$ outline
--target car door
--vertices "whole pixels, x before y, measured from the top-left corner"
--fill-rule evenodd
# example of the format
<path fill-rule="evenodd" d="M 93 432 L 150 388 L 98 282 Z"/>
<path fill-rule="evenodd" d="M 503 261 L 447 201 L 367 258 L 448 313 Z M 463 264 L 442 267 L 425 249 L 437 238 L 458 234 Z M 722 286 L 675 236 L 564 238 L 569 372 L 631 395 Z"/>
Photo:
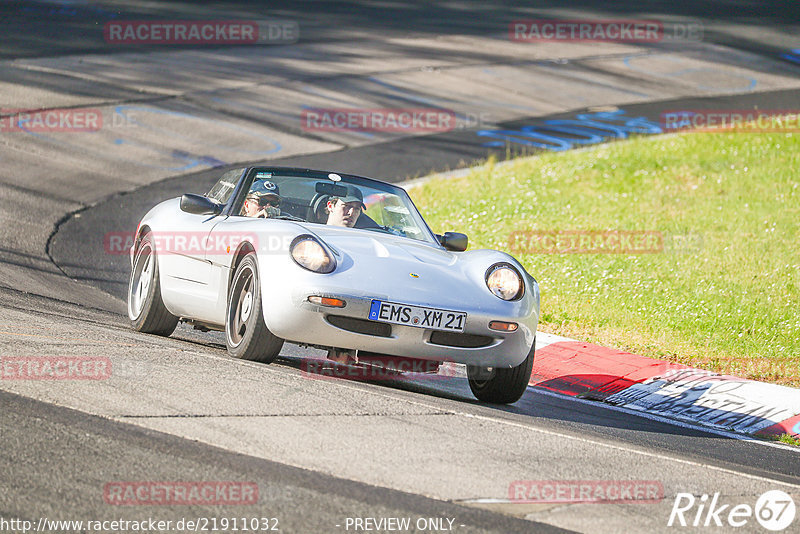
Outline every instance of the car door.
<path fill-rule="evenodd" d="M 210 284 L 211 264 L 206 258 L 206 249 L 209 233 L 225 216 L 195 215 L 178 210 L 174 218 L 153 235 L 156 242 L 156 249 L 158 254 L 160 275 L 165 281 L 162 285 L 162 294 L 172 313 L 202 320 L 203 310 L 217 299 Z"/>
<path fill-rule="evenodd" d="M 162 295 L 170 310 L 174 314 L 203 321 L 216 322 L 215 310 L 219 297 L 217 284 L 212 283 L 212 263 L 209 257 L 209 246 L 214 246 L 210 236 L 213 230 L 229 217 L 225 215 L 201 215 L 185 212 L 178 209 L 172 218 L 162 225 L 159 233 L 155 235 L 161 276 L 169 278 L 169 284 L 163 284 Z M 245 169 L 235 169 L 225 173 L 206 196 L 221 205 L 227 203 Z"/>

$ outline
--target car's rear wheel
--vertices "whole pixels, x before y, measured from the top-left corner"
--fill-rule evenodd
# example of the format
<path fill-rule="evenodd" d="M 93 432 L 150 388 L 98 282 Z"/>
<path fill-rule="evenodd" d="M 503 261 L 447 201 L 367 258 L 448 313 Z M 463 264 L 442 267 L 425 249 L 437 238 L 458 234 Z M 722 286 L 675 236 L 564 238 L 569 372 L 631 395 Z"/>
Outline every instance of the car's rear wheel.
<path fill-rule="evenodd" d="M 526 358 L 520 365 L 510 368 L 492 368 L 472 366 L 467 366 L 467 374 L 470 387 L 475 397 L 484 402 L 502 404 L 508 404 L 513 403 L 520 399 L 524 393 L 530 380 L 534 358 L 535 346 L 535 340 Z"/>
<path fill-rule="evenodd" d="M 257 262 L 255 254 L 251 253 L 245 256 L 237 267 L 229 290 L 225 329 L 228 352 L 236 358 L 266 363 L 270 363 L 276 359 L 283 345 L 283 340 L 270 332 L 264 321 L 262 307 L 262 298 L 259 280 Z"/>
<path fill-rule="evenodd" d="M 166 309 L 161 296 L 159 271 L 157 259 L 151 234 L 147 232 L 142 238 L 136 251 L 129 283 L 128 298 L 128 315 L 134 329 L 138 331 L 165 336 L 169 336 L 175 329 L 178 322 L 178 317 L 174 316 Z"/>

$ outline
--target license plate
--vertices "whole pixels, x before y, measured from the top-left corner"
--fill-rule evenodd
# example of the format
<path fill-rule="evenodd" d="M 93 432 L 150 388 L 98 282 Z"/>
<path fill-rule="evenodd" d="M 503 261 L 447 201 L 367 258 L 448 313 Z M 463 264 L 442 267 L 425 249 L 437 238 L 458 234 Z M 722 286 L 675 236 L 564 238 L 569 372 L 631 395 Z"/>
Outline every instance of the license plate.
<path fill-rule="evenodd" d="M 369 319 L 374 321 L 447 331 L 462 332 L 466 323 L 467 313 L 433 308 L 414 306 L 376 300 L 372 300 L 369 315 Z"/>

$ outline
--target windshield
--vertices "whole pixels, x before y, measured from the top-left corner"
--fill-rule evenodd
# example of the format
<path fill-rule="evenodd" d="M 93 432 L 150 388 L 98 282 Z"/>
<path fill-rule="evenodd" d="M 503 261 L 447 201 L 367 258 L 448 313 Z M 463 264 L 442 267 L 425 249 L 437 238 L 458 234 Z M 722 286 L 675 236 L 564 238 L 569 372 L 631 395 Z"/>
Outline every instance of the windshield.
<path fill-rule="evenodd" d="M 240 168 L 229 171 L 222 175 L 222 176 L 206 195 L 209 198 L 220 204 L 226 204 L 231 196 L 238 181 L 245 169 Z"/>
<path fill-rule="evenodd" d="M 439 244 L 405 191 L 393 185 L 359 177 L 329 173 L 253 169 L 247 180 L 247 188 L 240 205 L 234 207 L 233 213 L 239 216 L 295 220 L 315 224 L 348 227 L 395 235 L 429 243 Z"/>

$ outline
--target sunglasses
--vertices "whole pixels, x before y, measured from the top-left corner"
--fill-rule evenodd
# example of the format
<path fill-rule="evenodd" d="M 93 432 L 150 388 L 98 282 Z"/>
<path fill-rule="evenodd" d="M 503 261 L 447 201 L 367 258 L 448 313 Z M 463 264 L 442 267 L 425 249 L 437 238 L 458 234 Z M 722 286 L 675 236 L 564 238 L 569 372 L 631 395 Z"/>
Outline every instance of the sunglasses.
<path fill-rule="evenodd" d="M 260 198 L 248 197 L 248 200 L 258 203 L 259 207 L 263 208 L 269 206 L 276 207 L 280 207 L 280 201 L 276 199 L 272 198 L 266 198 L 264 197 Z"/>

